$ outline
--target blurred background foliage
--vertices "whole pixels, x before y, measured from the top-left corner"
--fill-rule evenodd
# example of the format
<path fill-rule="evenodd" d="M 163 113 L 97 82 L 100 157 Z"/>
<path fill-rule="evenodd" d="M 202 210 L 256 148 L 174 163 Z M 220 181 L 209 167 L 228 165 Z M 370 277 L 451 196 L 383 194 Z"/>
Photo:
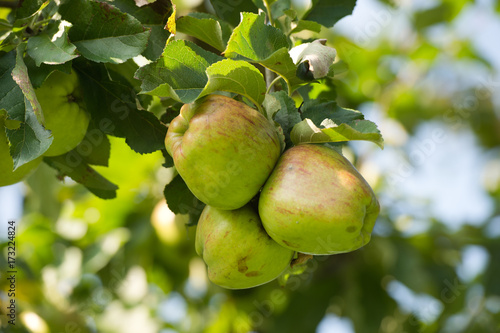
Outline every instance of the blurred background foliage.
<path fill-rule="evenodd" d="M 1 189 L 1 208 L 13 204 L 15 197 L 23 197 L 22 218 L 19 212 L 17 239 L 17 324 L 14 330 L 0 316 L 2 331 L 43 333 L 50 332 L 170 333 L 179 332 L 309 332 L 328 333 L 463 332 L 471 333 L 500 332 L 500 43 L 500 4 L 493 0 L 358 0 L 354 14 L 343 19 L 332 29 L 304 36 L 310 38 L 326 38 L 351 69 L 334 81 L 320 82 L 314 88 L 317 93 L 337 93 L 339 105 L 361 110 L 367 118 L 377 123 L 386 140 L 386 147 L 382 152 L 371 143 L 353 142 L 345 152 L 379 195 L 382 208 L 371 242 L 360 250 L 346 254 L 315 258 L 307 263 L 302 273 L 249 290 L 228 291 L 207 282 L 204 262 L 194 253 L 194 228 L 184 226 L 188 218 L 170 213 L 163 199 L 163 187 L 173 176 L 172 171 L 161 166 L 163 158 L 160 152 L 142 156 L 131 151 L 122 139 L 111 138 L 110 168 L 98 168 L 103 175 L 120 186 L 116 200 L 100 200 L 71 180 L 58 181 L 54 171 L 44 164 L 23 183 Z M 207 3 L 199 0 L 176 1 L 180 15 L 193 11 L 211 11 Z M 5 312 L 7 279 L 0 280 L 1 310 Z M 307 1 L 291 1 L 302 13 L 307 9 Z M 0 267 L 7 267 L 5 250 L 0 259 Z"/>

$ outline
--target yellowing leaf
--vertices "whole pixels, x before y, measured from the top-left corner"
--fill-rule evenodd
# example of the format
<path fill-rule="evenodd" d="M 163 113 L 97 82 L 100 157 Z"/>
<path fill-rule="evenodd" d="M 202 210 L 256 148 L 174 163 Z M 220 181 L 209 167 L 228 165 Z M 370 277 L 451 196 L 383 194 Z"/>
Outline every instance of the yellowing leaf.
<path fill-rule="evenodd" d="M 173 11 L 169 18 L 168 19 L 167 23 L 166 28 L 171 34 L 175 35 L 176 33 L 176 23 L 175 19 L 176 13 L 176 7 L 174 3 L 173 5 Z"/>

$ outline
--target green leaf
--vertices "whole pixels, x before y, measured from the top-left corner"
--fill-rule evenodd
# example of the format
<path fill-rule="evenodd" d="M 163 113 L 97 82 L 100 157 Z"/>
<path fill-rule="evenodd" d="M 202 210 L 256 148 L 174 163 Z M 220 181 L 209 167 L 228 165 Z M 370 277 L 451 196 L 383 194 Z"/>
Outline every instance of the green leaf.
<path fill-rule="evenodd" d="M 169 36 L 170 36 L 170 32 L 167 30 L 165 30 L 163 25 L 143 25 L 148 28 L 149 28 L 151 32 L 146 49 L 143 51 L 142 55 L 146 58 L 152 61 L 158 59 L 161 55 L 163 51 Z"/>
<path fill-rule="evenodd" d="M 349 65 L 342 60 L 339 60 L 331 65 L 329 70 L 328 77 L 332 77 L 332 78 L 347 72 L 349 69 Z"/>
<path fill-rule="evenodd" d="M 108 163 L 110 155 L 110 142 L 106 134 L 97 127 L 94 120 L 91 120 L 86 134 L 83 140 L 71 151 L 67 153 L 75 155 L 75 159 L 79 158 L 91 165 L 108 166 Z"/>
<path fill-rule="evenodd" d="M 134 0 L 114 0 L 113 5 L 120 9 L 123 12 L 131 15 L 141 22 L 144 27 L 151 30 L 146 49 L 141 54 L 150 60 L 156 60 L 162 53 L 167 40 L 170 35 L 169 31 L 164 28 L 167 20 L 172 10 L 172 3 L 168 0 L 157 0 L 151 3 L 143 4 L 139 7 Z"/>
<path fill-rule="evenodd" d="M 67 74 L 71 74 L 72 62 L 67 62 L 63 64 L 57 65 L 48 65 L 43 63 L 39 66 L 36 66 L 35 61 L 31 57 L 27 57 L 24 59 L 27 67 L 30 79 L 32 85 L 35 89 L 40 87 L 45 80 L 53 71 L 58 70 Z"/>
<path fill-rule="evenodd" d="M 303 121 L 295 126 L 291 133 L 291 139 L 294 144 L 307 143 L 343 142 L 353 140 L 362 140 L 371 141 L 383 148 L 383 139 L 376 125 L 370 121 L 364 119 L 363 114 L 358 111 L 340 107 L 335 101 L 314 99 L 305 102 L 301 107 L 301 117 Z"/>
<path fill-rule="evenodd" d="M 68 176 L 75 181 L 85 186 L 90 192 L 103 199 L 111 199 L 116 197 L 117 186 L 106 179 L 93 169 L 86 163 L 84 161 L 74 160 L 70 153 L 62 155 L 53 157 L 44 157 L 44 162 L 54 169 L 58 170 L 60 179 L 61 177 Z"/>
<path fill-rule="evenodd" d="M 305 102 L 312 100 L 316 100 L 316 103 L 322 103 L 330 101 L 334 101 L 337 97 L 336 87 L 332 79 L 328 77 L 318 80 L 307 85 L 301 87 L 297 90 Z"/>
<path fill-rule="evenodd" d="M 126 138 L 126 143 L 135 151 L 139 153 L 150 153 L 164 148 L 164 140 L 166 133 L 166 128 L 153 113 L 138 108 L 135 91 L 128 81 L 119 74 L 106 68 L 103 64 L 98 64 L 86 61 L 81 61 L 75 62 L 75 68 L 78 72 L 84 93 L 84 98 L 87 109 L 96 123 L 97 128 L 107 134 Z"/>
<path fill-rule="evenodd" d="M 356 110 L 348 109 L 340 107 L 335 101 L 327 100 L 320 100 L 316 99 L 307 101 L 301 106 L 301 115 L 302 119 L 310 119 L 316 126 L 320 126 L 325 119 L 329 119 L 338 124 L 351 122 L 355 120 L 361 120 L 365 118 L 362 113 Z"/>
<path fill-rule="evenodd" d="M 11 30 L 11 23 L 6 20 L 2 18 L 0 18 L 0 42 L 4 40 L 7 36 L 4 36 L 4 33 Z"/>
<path fill-rule="evenodd" d="M 257 62 L 261 61 L 268 58 L 277 51 L 283 48 L 288 49 L 290 45 L 287 37 L 278 29 L 265 24 L 265 13 L 259 15 L 251 13 L 242 13 L 242 18 L 241 22 L 234 30 L 231 36 L 226 49 L 224 53 L 226 57 Z"/>
<path fill-rule="evenodd" d="M 213 64 L 207 68 L 208 82 L 201 95 L 206 95 L 218 91 L 226 91 L 236 93 L 244 96 L 254 103 L 256 107 L 260 109 L 260 105 L 264 100 L 266 89 L 266 84 L 260 71 L 252 65 L 244 61 L 239 61 L 228 59 L 223 60 Z"/>
<path fill-rule="evenodd" d="M 280 75 L 286 82 L 292 92 L 301 85 L 308 83 L 296 76 L 297 70 L 297 66 L 293 62 L 289 54 L 288 49 L 282 48 L 276 52 L 268 58 L 260 62 L 260 64 L 274 72 Z"/>
<path fill-rule="evenodd" d="M 294 126 L 291 132 L 291 139 L 294 145 L 309 143 L 317 143 L 340 142 L 355 140 L 361 140 L 370 141 L 376 144 L 381 148 L 383 148 L 383 139 L 377 127 L 373 122 L 366 120 L 356 120 L 349 123 L 350 124 L 344 123 L 337 125 L 332 122 L 330 124 L 326 124 L 328 128 L 318 128 L 310 119 L 306 119 Z"/>
<path fill-rule="evenodd" d="M 188 41 L 178 40 L 170 43 L 166 46 L 164 54 L 160 59 L 139 69 L 136 74 L 137 78 L 142 79 L 142 92 L 162 97 L 170 97 L 181 103 L 190 103 L 201 97 L 217 91 L 224 91 L 236 93 L 245 96 L 259 108 L 265 96 L 266 85 L 263 77 L 259 70 L 247 62 L 225 59 L 202 49 Z"/>
<path fill-rule="evenodd" d="M 218 20 L 214 17 L 208 14 L 198 13 L 192 13 L 188 16 L 180 17 L 176 22 L 178 31 L 194 37 L 204 42 L 222 52 L 225 49 L 231 33 L 231 30 L 229 26 L 226 22 Z"/>
<path fill-rule="evenodd" d="M 27 51 L 30 57 L 34 59 L 37 66 L 43 63 L 48 64 L 62 64 L 79 56 L 75 53 L 76 46 L 70 43 L 67 38 L 66 31 L 60 37 L 52 41 L 52 36 L 43 33 L 37 36 L 32 37 L 28 40 L 27 47 Z"/>
<path fill-rule="evenodd" d="M 271 5 L 271 11 L 272 15 L 275 20 L 284 15 L 286 11 L 291 9 L 292 5 L 291 0 L 285 0 L 269 1 L 270 0 L 266 1 Z"/>
<path fill-rule="evenodd" d="M 245 12 L 250 12 L 257 13 L 258 9 L 252 1 L 244 0 L 210 0 L 211 3 L 217 15 L 217 16 L 231 24 L 232 26 L 236 26 L 240 21 L 240 13 Z"/>
<path fill-rule="evenodd" d="M 43 119 L 41 109 L 30 81 L 27 70 L 22 57 L 25 48 L 25 44 L 20 44 L 17 51 L 12 51 L 0 56 L 0 110 L 5 109 L 10 119 L 22 122 L 17 129 L 7 129 L 6 133 L 11 144 L 10 153 L 13 158 L 14 164 L 14 169 L 36 158 L 45 152 L 51 144 L 53 139 L 50 135 L 52 133 L 43 127 L 39 120 Z"/>
<path fill-rule="evenodd" d="M 146 48 L 150 31 L 142 26 L 140 22 L 130 15 L 121 12 L 116 8 L 108 3 L 82 0 L 71 0 L 64 3 L 60 8 L 60 13 L 63 19 L 68 21 L 73 24 L 69 31 L 69 38 L 74 43 L 81 55 L 95 62 L 104 62 L 119 63 L 136 56 L 142 53 Z"/>
<path fill-rule="evenodd" d="M 13 31 L 9 33 L 6 33 L 2 36 L 0 36 L 0 52 L 3 53 L 7 53 L 15 49 L 18 44 L 19 44 L 20 40 Z"/>
<path fill-rule="evenodd" d="M 173 158 L 170 156 L 166 150 L 167 149 L 162 149 L 161 151 L 163 156 L 165 160 L 162 166 L 166 168 L 170 168 L 174 166 Z"/>
<path fill-rule="evenodd" d="M 195 225 L 197 222 L 205 205 L 193 195 L 182 178 L 182 177 L 178 175 L 168 184 L 166 186 L 164 190 L 164 196 L 170 210 L 175 214 L 189 214 L 190 220 L 188 225 Z"/>
<path fill-rule="evenodd" d="M 15 15 L 16 19 L 20 19 L 27 18 L 32 16 L 44 8 L 47 4 L 44 4 L 45 0 L 26 0 L 21 3 L 21 7 L 19 8 L 15 11 Z"/>
<path fill-rule="evenodd" d="M 289 46 L 289 40 L 280 30 L 265 24 L 265 14 L 258 15 L 250 13 L 242 13 L 243 18 L 241 23 L 235 28 L 224 53 L 226 57 L 238 60 L 244 60 L 259 63 L 274 72 L 282 76 L 289 86 L 291 91 L 304 82 L 296 76 L 297 67 L 293 62 L 288 52 Z"/>
<path fill-rule="evenodd" d="M 356 4 L 356 0 L 313 0 L 313 4 L 310 10 L 306 13 L 302 19 L 307 20 L 314 21 L 326 27 L 331 27 L 342 18 L 348 15 L 351 15 L 353 11 Z"/>
<path fill-rule="evenodd" d="M 296 107 L 293 99 L 287 95 L 286 91 L 280 91 L 268 94 L 267 94 L 263 105 L 269 118 L 270 117 L 280 125 L 284 134 L 286 147 L 290 147 L 292 143 L 290 136 L 290 132 L 295 125 L 301 121 L 300 115 Z"/>
<path fill-rule="evenodd" d="M 161 97 L 170 97 L 177 101 L 184 103 L 190 103 L 196 100 L 205 87 L 208 81 L 206 70 L 209 66 L 223 58 L 210 52 L 204 50 L 191 42 L 182 40 L 178 40 L 169 43 L 165 48 L 163 55 L 156 61 L 140 68 L 136 73 L 136 78 L 142 80 L 141 88 L 142 92 Z"/>
<path fill-rule="evenodd" d="M 321 24 L 317 23 L 318 22 L 303 20 L 299 20 L 296 26 L 291 30 L 290 34 L 297 33 L 305 30 L 312 31 L 318 33 L 321 31 Z"/>

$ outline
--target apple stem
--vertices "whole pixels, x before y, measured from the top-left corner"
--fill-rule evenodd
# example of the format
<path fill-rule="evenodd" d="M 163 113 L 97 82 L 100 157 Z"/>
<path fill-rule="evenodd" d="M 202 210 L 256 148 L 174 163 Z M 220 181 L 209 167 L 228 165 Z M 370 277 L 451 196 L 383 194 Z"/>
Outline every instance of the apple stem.
<path fill-rule="evenodd" d="M 292 260 L 289 266 L 293 268 L 296 265 L 304 264 L 305 263 L 314 257 L 313 256 L 313 255 L 301 253 L 298 253 L 298 254 L 297 258 Z"/>

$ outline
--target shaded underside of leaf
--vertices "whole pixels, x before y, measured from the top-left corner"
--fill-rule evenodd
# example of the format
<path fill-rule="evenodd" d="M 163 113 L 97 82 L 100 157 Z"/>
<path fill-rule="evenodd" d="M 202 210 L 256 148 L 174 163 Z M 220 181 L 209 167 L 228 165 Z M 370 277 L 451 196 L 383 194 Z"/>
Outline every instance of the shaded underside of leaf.
<path fill-rule="evenodd" d="M 164 196 L 168 206 L 171 211 L 176 214 L 189 214 L 190 220 L 189 224 L 192 225 L 196 224 L 205 205 L 193 195 L 182 178 L 182 177 L 178 175 L 168 184 L 166 186 L 164 190 Z"/>
<path fill-rule="evenodd" d="M 360 120 L 364 119 L 364 115 L 360 112 L 356 110 L 348 109 L 340 107 L 335 101 L 329 100 L 318 100 L 314 100 L 306 101 L 301 107 L 301 115 L 302 119 L 309 118 L 316 126 L 320 126 L 322 122 L 326 119 L 331 119 L 334 123 L 339 124 L 344 123 L 348 123 L 355 120 Z"/>
<path fill-rule="evenodd" d="M 240 12 L 250 12 L 257 13 L 258 9 L 252 1 L 248 1 L 220 0 L 210 0 L 211 3 L 217 15 L 217 16 L 231 24 L 233 26 L 237 26 L 240 21 Z"/>
<path fill-rule="evenodd" d="M 77 61 L 74 68 L 78 71 L 84 93 L 84 99 L 87 109 L 91 114 L 98 129 L 107 134 L 125 138 L 128 145 L 135 151 L 139 153 L 150 153 L 164 148 L 164 140 L 166 133 L 166 128 L 155 115 L 150 112 L 138 108 L 134 88 L 121 75 L 113 71 L 106 69 L 104 65 L 85 61 Z"/>
<path fill-rule="evenodd" d="M 97 172 L 86 163 L 82 161 L 74 162 L 70 155 L 64 153 L 64 155 L 52 157 L 44 157 L 44 162 L 54 169 L 58 170 L 60 177 L 67 176 L 86 187 L 86 188 L 97 196 L 103 199 L 111 199 L 116 197 L 117 186 L 109 181 Z"/>
<path fill-rule="evenodd" d="M 315 0 L 309 12 L 306 13 L 303 18 L 304 20 L 308 20 L 316 22 L 326 27 L 331 27 L 342 18 L 348 15 L 351 15 L 353 11 L 356 4 L 356 0 Z"/>
<path fill-rule="evenodd" d="M 295 125 L 301 121 L 300 114 L 299 114 L 294 101 L 285 91 L 281 91 L 268 94 L 264 102 L 264 106 L 268 114 L 268 117 L 270 117 L 280 125 L 283 131 L 285 138 L 286 147 L 290 147 L 292 143 L 290 136 L 290 132 Z"/>

